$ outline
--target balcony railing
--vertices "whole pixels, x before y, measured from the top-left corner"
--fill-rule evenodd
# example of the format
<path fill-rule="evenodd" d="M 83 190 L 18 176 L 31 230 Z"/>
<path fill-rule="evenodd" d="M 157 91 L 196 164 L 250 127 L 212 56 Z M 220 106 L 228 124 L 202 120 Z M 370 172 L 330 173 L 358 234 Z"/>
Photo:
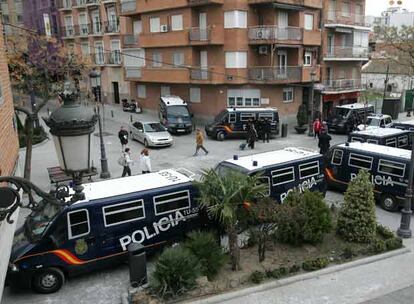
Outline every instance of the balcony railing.
<path fill-rule="evenodd" d="M 368 47 L 361 47 L 363 46 L 357 47 L 344 47 L 340 46 L 330 47 L 328 45 L 328 49 L 327 52 L 324 57 L 330 59 L 352 58 L 355 59 L 364 58 L 368 58 Z"/>
<path fill-rule="evenodd" d="M 85 6 L 87 4 L 87 0 L 76 0 L 74 4 L 74 6 L 81 7 Z"/>
<path fill-rule="evenodd" d="M 329 23 L 341 24 L 354 25 L 367 26 L 366 19 L 365 21 L 365 16 L 360 14 L 354 14 L 336 10 L 329 10 L 327 14 L 326 21 L 326 25 L 329 25 Z"/>
<path fill-rule="evenodd" d="M 98 22 L 93 22 L 90 26 L 90 34 L 93 35 L 102 35 L 103 33 L 102 23 Z"/>
<path fill-rule="evenodd" d="M 136 0 L 128 0 L 124 1 L 121 1 L 121 12 L 124 13 L 128 13 L 135 12 L 136 10 Z"/>
<path fill-rule="evenodd" d="M 73 0 L 59 0 L 58 3 L 57 7 L 62 10 L 70 10 L 74 4 L 72 1 Z"/>
<path fill-rule="evenodd" d="M 208 68 L 200 67 L 193 67 L 191 70 L 190 74 L 190 78 L 193 80 L 210 80 L 211 78 L 211 74 L 208 70 Z"/>
<path fill-rule="evenodd" d="M 122 56 L 120 51 L 118 50 L 119 51 L 106 52 L 102 52 L 92 53 L 91 55 L 91 59 L 94 64 L 99 65 L 121 65 L 122 63 Z"/>
<path fill-rule="evenodd" d="M 75 31 L 75 27 L 72 25 L 68 26 L 63 26 L 61 29 L 61 34 L 63 38 L 71 38 L 75 36 L 76 35 Z"/>
<path fill-rule="evenodd" d="M 191 6 L 205 5 L 210 4 L 223 4 L 224 2 L 224 0 L 188 0 L 188 4 Z"/>
<path fill-rule="evenodd" d="M 334 80 L 330 79 L 326 79 L 322 82 L 326 91 L 336 91 L 355 90 L 359 90 L 363 89 L 363 87 L 361 79 L 338 79 Z"/>
<path fill-rule="evenodd" d="M 270 40 L 274 41 L 275 40 L 279 41 L 282 40 L 291 40 L 298 41 L 302 40 L 302 29 L 297 27 L 289 27 L 283 28 L 273 25 L 265 25 L 261 26 L 257 26 L 251 27 L 250 26 L 248 35 L 250 40 Z"/>
<path fill-rule="evenodd" d="M 189 35 L 190 41 L 208 41 L 210 38 L 210 29 L 206 28 L 191 28 L 189 32 Z"/>
<path fill-rule="evenodd" d="M 76 29 L 76 34 L 80 36 L 88 36 L 91 32 L 90 28 L 90 24 L 80 24 L 76 27 L 78 27 L 78 29 Z"/>
<path fill-rule="evenodd" d="M 99 5 L 99 0 L 86 0 L 86 5 L 88 6 L 92 6 Z"/>
<path fill-rule="evenodd" d="M 302 67 L 298 66 L 292 66 L 270 67 L 266 66 L 264 67 L 253 67 L 248 69 L 248 76 L 250 80 L 257 81 L 283 81 L 288 80 L 291 82 L 301 82 L 301 73 Z"/>
<path fill-rule="evenodd" d="M 123 43 L 125 47 L 129 47 L 136 46 L 139 44 L 139 34 L 127 34 L 123 36 Z"/>
<path fill-rule="evenodd" d="M 117 19 L 116 21 L 112 21 L 104 22 L 103 24 L 105 32 L 106 33 L 119 33 L 120 29 L 119 22 Z"/>
<path fill-rule="evenodd" d="M 126 78 L 141 78 L 142 76 L 142 69 L 139 67 L 125 67 L 125 74 Z"/>

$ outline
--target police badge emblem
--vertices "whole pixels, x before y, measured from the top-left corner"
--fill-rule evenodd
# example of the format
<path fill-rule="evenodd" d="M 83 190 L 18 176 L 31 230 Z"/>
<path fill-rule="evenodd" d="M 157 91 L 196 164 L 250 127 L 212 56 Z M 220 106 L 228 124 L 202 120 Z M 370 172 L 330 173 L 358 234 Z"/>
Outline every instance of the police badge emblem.
<path fill-rule="evenodd" d="M 75 246 L 75 250 L 76 254 L 81 255 L 85 254 L 88 250 L 88 246 L 85 240 L 83 239 L 79 239 L 78 241 L 77 239 Z"/>

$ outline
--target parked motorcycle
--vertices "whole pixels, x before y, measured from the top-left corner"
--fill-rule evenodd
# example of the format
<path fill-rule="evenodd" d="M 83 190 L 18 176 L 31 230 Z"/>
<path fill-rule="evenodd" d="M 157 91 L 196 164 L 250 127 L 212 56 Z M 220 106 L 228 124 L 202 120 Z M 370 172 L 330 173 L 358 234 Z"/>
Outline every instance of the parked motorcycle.
<path fill-rule="evenodd" d="M 132 99 L 129 103 L 127 99 L 123 99 L 122 102 L 123 111 L 125 112 L 138 113 L 142 113 L 142 109 L 135 100 Z"/>

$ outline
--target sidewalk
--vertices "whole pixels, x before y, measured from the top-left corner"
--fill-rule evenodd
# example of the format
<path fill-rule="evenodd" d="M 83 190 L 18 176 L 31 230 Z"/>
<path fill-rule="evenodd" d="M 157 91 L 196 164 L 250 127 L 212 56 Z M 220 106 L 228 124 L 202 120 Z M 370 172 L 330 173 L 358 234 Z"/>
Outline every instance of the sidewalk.
<path fill-rule="evenodd" d="M 310 274 L 301 275 L 302 279 L 289 282 L 290 278 L 257 286 L 251 288 L 192 302 L 199 304 L 215 303 L 236 304 L 265 304 L 269 303 L 286 304 L 313 304 L 330 303 L 353 304 L 360 303 L 381 297 L 390 293 L 403 289 L 412 285 L 414 281 L 414 268 L 412 264 L 414 260 L 414 239 L 404 240 L 404 244 L 409 251 L 408 252 L 366 264 L 329 273 L 329 268 Z M 407 304 L 414 302 L 408 302 L 403 299 L 413 298 L 414 290 L 409 297 L 410 290 L 408 288 L 401 296 L 401 302 L 369 302 L 370 304 L 379 303 L 402 303 Z M 400 294 L 396 292 L 393 296 L 396 300 Z"/>

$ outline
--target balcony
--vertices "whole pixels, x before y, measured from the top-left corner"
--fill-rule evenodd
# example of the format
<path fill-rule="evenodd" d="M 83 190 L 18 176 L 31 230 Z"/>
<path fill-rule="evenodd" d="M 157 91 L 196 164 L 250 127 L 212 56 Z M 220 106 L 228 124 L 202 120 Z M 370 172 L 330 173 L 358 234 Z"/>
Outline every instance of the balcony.
<path fill-rule="evenodd" d="M 136 11 L 136 0 L 127 0 L 125 1 L 121 1 L 121 14 L 128 14 L 135 13 Z"/>
<path fill-rule="evenodd" d="M 321 45 L 322 41 L 322 39 L 321 30 L 303 30 L 303 45 Z"/>
<path fill-rule="evenodd" d="M 92 7 L 99 6 L 100 4 L 100 0 L 86 0 L 86 6 L 88 7 Z"/>
<path fill-rule="evenodd" d="M 136 13 L 141 13 L 152 12 L 171 9 L 182 8 L 187 7 L 189 4 L 189 0 L 150 0 L 152 1 L 144 0 L 137 0 L 136 9 Z"/>
<path fill-rule="evenodd" d="M 63 39 L 71 39 L 75 37 L 75 27 L 73 26 L 65 26 L 61 27 L 61 34 Z"/>
<path fill-rule="evenodd" d="M 314 81 L 315 82 L 320 81 L 320 65 L 315 65 L 317 66 L 303 66 L 302 69 L 302 77 L 301 82 L 310 82 Z M 312 74 L 314 73 L 314 77 Z M 313 80 L 312 77 L 312 75 L 313 76 Z"/>
<path fill-rule="evenodd" d="M 103 34 L 103 32 L 102 23 L 98 22 L 92 22 L 94 23 L 90 24 L 89 33 L 89 35 L 98 36 L 102 36 Z"/>
<path fill-rule="evenodd" d="M 327 61 L 342 61 L 340 60 L 349 61 L 363 61 L 368 60 L 368 47 L 329 47 L 328 45 L 328 50 L 326 54 L 324 56 L 324 60 Z"/>
<path fill-rule="evenodd" d="M 342 27 L 347 25 L 350 26 L 361 26 L 368 27 L 364 15 L 345 13 L 345 15 L 343 11 L 332 10 L 329 10 L 327 14 L 325 25 L 325 27 L 335 27 L 339 25 Z"/>
<path fill-rule="evenodd" d="M 115 20 L 117 21 L 113 21 L 103 22 L 103 25 L 105 33 L 114 34 L 119 34 L 120 30 L 119 20 Z"/>
<path fill-rule="evenodd" d="M 129 80 L 136 79 L 140 79 L 142 76 L 142 68 L 140 67 L 125 67 L 125 78 Z"/>
<path fill-rule="evenodd" d="M 302 76 L 302 67 L 300 66 L 271 67 L 267 66 L 261 67 L 253 67 L 248 69 L 248 78 L 252 81 L 274 83 L 294 83 L 301 82 Z"/>
<path fill-rule="evenodd" d="M 188 0 L 188 5 L 191 6 L 198 6 L 214 4 L 224 4 L 224 0 Z"/>
<path fill-rule="evenodd" d="M 113 65 L 117 66 L 122 64 L 122 57 L 120 51 L 114 51 L 110 52 L 102 52 L 92 53 L 91 56 L 91 60 L 93 64 L 98 65 Z"/>
<path fill-rule="evenodd" d="M 325 93 L 329 92 L 336 93 L 354 91 L 360 91 L 364 89 L 361 79 L 339 79 L 335 80 L 329 79 L 331 80 L 325 80 L 322 82 L 324 87 L 324 91 Z"/>
<path fill-rule="evenodd" d="M 285 4 L 297 6 L 303 6 L 313 8 L 321 9 L 322 7 L 322 0 L 279 0 L 276 2 L 280 3 Z M 248 3 L 252 5 L 259 4 L 271 4 L 275 2 L 274 0 L 249 0 Z"/>
<path fill-rule="evenodd" d="M 125 34 L 127 35 L 123 35 L 123 39 L 122 40 L 123 44 L 123 48 L 135 48 L 139 47 L 139 34 Z"/>
<path fill-rule="evenodd" d="M 196 66 L 192 66 L 191 70 L 190 71 L 190 78 L 192 83 L 207 84 L 223 83 L 225 80 L 225 71 L 223 66 L 214 66 L 204 67 Z"/>
<path fill-rule="evenodd" d="M 289 44 L 301 44 L 302 42 L 303 32 L 301 28 L 296 27 L 292 27 L 280 28 L 274 25 L 264 25 L 262 26 L 257 26 L 249 27 L 248 35 L 251 44 L 258 44 L 279 43 L 281 42 Z"/>
<path fill-rule="evenodd" d="M 189 80 L 189 69 L 185 68 L 150 68 L 146 67 L 142 68 L 142 72 L 140 80 L 145 82 L 168 83 L 177 83 L 188 84 Z M 166 79 L 166 74 L 168 76 Z"/>
<path fill-rule="evenodd" d="M 171 31 L 164 33 L 152 33 L 140 34 L 140 41 L 141 47 L 162 47 L 183 46 L 187 46 L 189 43 L 189 36 L 187 31 Z"/>
<path fill-rule="evenodd" d="M 224 31 L 221 29 L 217 27 L 210 27 L 208 28 L 191 28 L 189 31 L 189 39 L 191 44 L 194 45 L 220 45 L 224 43 Z"/>
<path fill-rule="evenodd" d="M 87 3 L 87 0 L 75 0 L 73 6 L 74 7 L 79 9 L 80 8 L 85 8 Z"/>
<path fill-rule="evenodd" d="M 70 11 L 74 5 L 75 4 L 71 1 L 73 0 L 59 0 L 57 4 L 57 8 L 62 11 Z"/>
<path fill-rule="evenodd" d="M 90 24 L 79 24 L 76 28 L 75 30 L 76 34 L 80 36 L 81 37 L 88 37 L 91 32 Z"/>

